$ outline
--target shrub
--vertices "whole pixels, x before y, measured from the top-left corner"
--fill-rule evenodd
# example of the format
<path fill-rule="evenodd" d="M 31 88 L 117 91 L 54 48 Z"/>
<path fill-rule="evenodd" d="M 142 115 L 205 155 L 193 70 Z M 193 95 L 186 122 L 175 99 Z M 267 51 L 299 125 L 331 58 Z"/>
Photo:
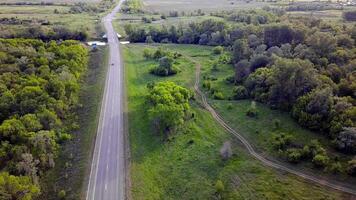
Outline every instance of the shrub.
<path fill-rule="evenodd" d="M 336 161 L 334 162 L 329 166 L 328 170 L 333 173 L 338 173 L 342 171 L 342 166 L 340 162 Z"/>
<path fill-rule="evenodd" d="M 306 157 L 311 158 L 312 158 L 316 155 L 318 154 L 322 154 L 322 155 L 326 154 L 326 152 L 325 150 L 320 144 L 317 140 L 312 140 L 309 144 L 304 146 L 303 149 L 303 153 Z"/>
<path fill-rule="evenodd" d="M 353 158 L 353 159 L 348 162 L 348 166 L 347 170 L 348 174 L 353 175 L 351 176 L 356 176 L 356 157 Z"/>
<path fill-rule="evenodd" d="M 256 106 L 256 105 L 255 101 L 252 101 L 250 107 L 246 112 L 246 115 L 250 117 L 257 117 L 258 113 Z"/>
<path fill-rule="evenodd" d="M 58 198 L 61 199 L 65 199 L 66 195 L 66 191 L 64 190 L 60 190 L 58 193 Z"/>
<path fill-rule="evenodd" d="M 220 150 L 220 154 L 223 160 L 227 160 L 232 157 L 233 153 L 232 152 L 231 145 L 230 141 L 228 141 L 224 142 L 224 143 Z"/>
<path fill-rule="evenodd" d="M 225 189 L 223 182 L 221 180 L 217 180 L 215 185 L 216 191 L 220 196 L 224 191 Z"/>
<path fill-rule="evenodd" d="M 203 86 L 202 84 L 203 88 L 207 88 L 205 89 L 209 90 L 211 89 L 211 81 L 207 80 L 204 80 L 203 82 Z"/>
<path fill-rule="evenodd" d="M 214 91 L 213 97 L 214 99 L 219 100 L 223 100 L 224 98 L 224 94 L 223 96 L 222 92 L 216 91 L 215 93 Z"/>
<path fill-rule="evenodd" d="M 222 53 L 224 49 L 222 46 L 217 46 L 213 48 L 213 53 L 219 55 L 217 54 L 222 54 Z"/>
<path fill-rule="evenodd" d="M 281 124 L 281 121 L 278 119 L 273 119 L 273 124 L 275 129 L 279 129 Z"/>
<path fill-rule="evenodd" d="M 173 59 L 170 57 L 169 57 L 166 56 L 159 59 L 159 66 L 156 67 L 150 70 L 150 73 L 160 76 L 168 76 L 176 74 L 179 71 L 178 68 L 174 67 L 173 64 Z"/>
<path fill-rule="evenodd" d="M 232 110 L 233 109 L 233 105 L 231 103 L 229 104 L 228 104 L 227 108 L 228 110 Z"/>
<path fill-rule="evenodd" d="M 302 157 L 303 156 L 302 151 L 301 149 L 291 148 L 292 149 L 288 149 L 286 153 L 287 155 L 287 159 L 288 161 L 293 163 L 297 163 L 301 161 Z"/>
<path fill-rule="evenodd" d="M 317 167 L 323 167 L 327 166 L 327 165 L 329 161 L 329 157 L 325 154 L 316 154 L 312 160 L 313 164 Z"/>
<path fill-rule="evenodd" d="M 336 144 L 338 149 L 343 151 L 347 153 L 355 153 L 356 151 L 356 128 L 354 127 L 345 127 L 344 126 L 343 131 L 340 132 L 335 141 Z"/>
<path fill-rule="evenodd" d="M 147 48 L 146 47 L 143 51 L 143 57 L 147 59 L 149 59 L 153 57 L 153 54 L 151 50 Z"/>
<path fill-rule="evenodd" d="M 215 71 L 219 71 L 218 64 L 218 62 L 213 62 L 212 67 L 212 69 L 210 70 Z"/>
<path fill-rule="evenodd" d="M 281 133 L 277 134 L 273 134 L 273 138 L 272 143 L 273 148 L 277 150 L 282 150 L 286 148 L 287 146 L 291 144 L 292 140 L 292 136 L 289 134 L 284 133 Z"/>
<path fill-rule="evenodd" d="M 234 99 L 238 100 L 240 99 L 244 99 L 248 98 L 248 94 L 247 89 L 243 86 L 237 86 L 236 88 L 235 86 L 233 93 L 234 91 Z"/>

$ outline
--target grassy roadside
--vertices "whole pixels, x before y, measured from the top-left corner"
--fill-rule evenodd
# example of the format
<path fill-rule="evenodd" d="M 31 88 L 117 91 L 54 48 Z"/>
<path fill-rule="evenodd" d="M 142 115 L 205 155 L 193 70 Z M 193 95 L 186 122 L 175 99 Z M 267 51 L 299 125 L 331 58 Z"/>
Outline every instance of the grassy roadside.
<path fill-rule="evenodd" d="M 48 200 L 53 199 L 57 199 L 57 193 L 61 190 L 66 190 L 66 199 L 83 199 L 85 190 L 85 185 L 82 185 L 87 181 L 90 168 L 92 150 L 94 146 L 98 121 L 100 114 L 100 108 L 102 96 L 104 90 L 106 71 L 107 71 L 108 51 L 108 47 L 101 47 L 96 51 L 90 53 L 90 58 L 87 72 L 83 80 L 80 96 L 80 102 L 83 106 L 77 110 L 78 116 L 79 130 L 73 133 L 73 139 L 65 144 L 62 148 L 59 156 L 56 162 L 57 165 L 45 176 L 41 184 L 43 192 L 39 199 L 44 199 Z"/>
<path fill-rule="evenodd" d="M 160 137 L 153 133 L 146 114 L 146 108 L 144 104 L 147 82 L 169 80 L 189 88 L 193 86 L 195 65 L 188 60 L 183 58 L 177 59 L 182 71 L 174 76 L 166 78 L 158 78 L 148 73 L 151 66 L 157 64 L 152 61 L 145 60 L 142 56 L 144 45 L 128 45 L 123 48 L 128 99 L 129 135 L 131 150 L 131 176 L 132 186 L 131 190 L 133 199 L 217 199 L 215 184 L 218 179 L 224 183 L 225 189 L 222 195 L 227 199 L 344 199 L 343 194 L 314 185 L 289 174 L 284 174 L 263 166 L 258 162 L 250 157 L 240 145 L 214 121 L 208 112 L 202 109 L 194 100 L 190 103 L 196 114 L 196 118 L 186 123 L 185 127 L 177 133 L 175 137 L 168 141 L 162 141 Z M 204 54 L 208 51 L 203 48 L 187 45 L 168 45 L 170 51 L 180 51 L 185 49 L 184 54 Z M 222 161 L 219 154 L 223 142 L 228 140 L 232 142 L 234 157 L 227 161 Z"/>

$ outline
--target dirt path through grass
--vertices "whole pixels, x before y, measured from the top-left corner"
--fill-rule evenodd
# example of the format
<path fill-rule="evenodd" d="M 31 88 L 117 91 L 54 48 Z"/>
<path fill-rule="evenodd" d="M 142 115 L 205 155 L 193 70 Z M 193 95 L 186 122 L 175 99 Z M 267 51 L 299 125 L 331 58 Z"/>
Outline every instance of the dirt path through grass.
<path fill-rule="evenodd" d="M 235 130 L 225 123 L 223 119 L 215 110 L 215 109 L 210 106 L 204 93 L 200 90 L 199 86 L 200 82 L 200 78 L 201 64 L 197 61 L 191 57 L 184 55 L 186 57 L 190 60 L 196 65 L 195 80 L 194 88 L 196 93 L 201 99 L 203 107 L 210 112 L 213 118 L 227 131 L 237 138 L 241 142 L 251 155 L 261 162 L 266 166 L 274 168 L 280 170 L 285 171 L 303 178 L 321 185 L 329 187 L 333 189 L 339 190 L 356 196 L 356 188 L 349 187 L 344 184 L 334 181 L 327 180 L 322 178 L 303 173 L 294 169 L 289 168 L 281 163 L 267 159 L 256 152 L 250 143 L 240 134 Z"/>

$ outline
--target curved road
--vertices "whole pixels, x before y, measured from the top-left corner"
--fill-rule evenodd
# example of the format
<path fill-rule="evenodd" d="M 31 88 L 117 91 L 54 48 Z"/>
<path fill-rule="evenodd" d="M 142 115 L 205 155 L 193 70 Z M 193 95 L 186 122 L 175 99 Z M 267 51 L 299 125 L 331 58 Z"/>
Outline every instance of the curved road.
<path fill-rule="evenodd" d="M 295 170 L 276 162 L 267 159 L 262 156 L 256 152 L 250 143 L 240 134 L 228 125 L 224 121 L 220 115 L 213 109 L 207 101 L 206 97 L 199 87 L 200 75 L 200 70 L 201 66 L 198 62 L 191 58 L 188 58 L 196 64 L 196 74 L 194 88 L 196 92 L 201 98 L 204 108 L 208 110 L 216 121 L 227 131 L 236 137 L 245 147 L 251 155 L 260 161 L 265 165 L 279 170 L 285 171 L 303 178 L 321 185 L 325 186 L 344 192 L 354 195 L 356 195 L 356 188 L 354 187 L 350 188 L 339 183 L 330 182 L 325 179 L 321 179 L 321 178 L 303 173 L 299 171 Z"/>
<path fill-rule="evenodd" d="M 116 14 L 119 10 L 123 0 L 120 0 L 119 4 L 108 15 L 103 18 L 103 22 L 105 27 L 109 46 L 110 54 L 108 71 L 106 77 L 106 84 L 102 103 L 97 135 L 91 168 L 88 186 L 86 200 L 118 200 L 125 199 L 125 158 L 123 120 L 123 68 L 120 55 L 119 41 L 112 25 L 112 21 Z"/>

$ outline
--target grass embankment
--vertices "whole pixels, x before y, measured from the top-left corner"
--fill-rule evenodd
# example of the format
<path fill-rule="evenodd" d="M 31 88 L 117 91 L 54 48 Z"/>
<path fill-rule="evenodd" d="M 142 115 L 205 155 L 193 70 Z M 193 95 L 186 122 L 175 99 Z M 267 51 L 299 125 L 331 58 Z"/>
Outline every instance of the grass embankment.
<path fill-rule="evenodd" d="M 158 64 L 154 61 L 148 61 L 143 58 L 144 45 L 128 45 L 123 48 L 124 54 L 128 99 L 129 127 L 131 151 L 131 178 L 132 186 L 131 190 L 133 199 L 212 199 L 216 198 L 215 182 L 220 179 L 226 186 L 222 196 L 227 199 L 342 199 L 343 195 L 337 192 L 308 183 L 295 176 L 278 172 L 272 169 L 264 167 L 258 162 L 250 157 L 234 138 L 223 130 L 214 120 L 208 112 L 201 108 L 195 100 L 191 102 L 192 109 L 196 112 L 195 119 L 187 122 L 184 128 L 177 133 L 170 141 L 162 141 L 161 137 L 153 132 L 147 116 L 145 101 L 146 84 L 152 81 L 161 81 L 168 80 L 192 89 L 195 75 L 195 65 L 186 58 L 178 58 L 181 72 L 174 76 L 162 78 L 149 74 L 149 69 L 154 65 Z M 178 51 L 193 57 L 210 54 L 209 48 L 185 45 L 170 45 L 166 48 L 172 51 Z M 232 141 L 233 153 L 235 154 L 229 161 L 222 161 L 219 154 L 219 150 L 223 143 L 228 140 Z"/>
<path fill-rule="evenodd" d="M 80 102 L 83 106 L 77 110 L 78 118 L 79 130 L 73 133 L 73 139 L 67 143 L 61 148 L 61 152 L 59 157 L 56 161 L 56 166 L 45 177 L 41 185 L 43 194 L 40 198 L 48 200 L 53 199 L 57 199 L 57 193 L 61 190 L 66 190 L 66 199 L 72 199 L 74 200 L 83 199 L 86 185 L 83 185 L 89 177 L 89 173 L 91 161 L 91 154 L 94 146 L 97 129 L 98 121 L 100 114 L 100 110 L 102 95 L 104 90 L 106 73 L 107 69 L 108 53 L 107 47 L 101 47 L 96 51 L 90 53 L 90 58 L 87 72 L 83 79 L 80 96 Z"/>

